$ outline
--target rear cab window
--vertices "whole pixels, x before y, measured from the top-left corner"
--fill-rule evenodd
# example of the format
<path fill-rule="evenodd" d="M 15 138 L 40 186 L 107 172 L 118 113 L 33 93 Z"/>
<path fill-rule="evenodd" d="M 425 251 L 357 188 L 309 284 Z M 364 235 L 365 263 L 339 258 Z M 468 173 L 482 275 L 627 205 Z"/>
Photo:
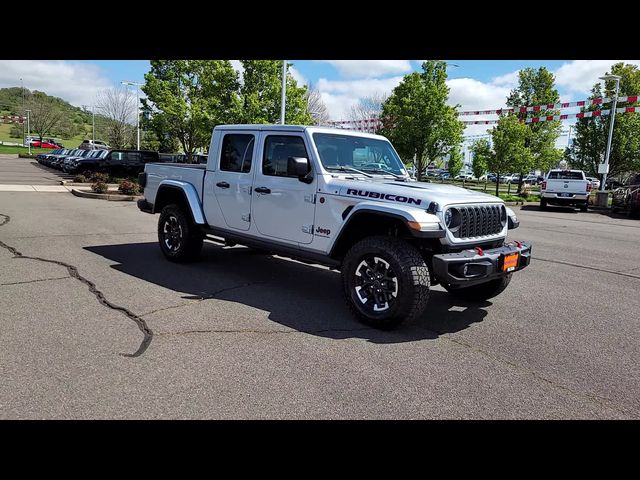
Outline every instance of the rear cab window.
<path fill-rule="evenodd" d="M 551 171 L 546 179 L 550 180 L 585 180 L 583 172 L 577 171 Z"/>

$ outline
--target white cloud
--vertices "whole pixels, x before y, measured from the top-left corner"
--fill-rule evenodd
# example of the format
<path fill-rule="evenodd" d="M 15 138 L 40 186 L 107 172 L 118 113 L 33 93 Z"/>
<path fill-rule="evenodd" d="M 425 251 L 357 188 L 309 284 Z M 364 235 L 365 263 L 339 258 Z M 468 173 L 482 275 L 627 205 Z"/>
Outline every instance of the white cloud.
<path fill-rule="evenodd" d="M 113 86 L 111 82 L 105 77 L 99 67 L 95 65 L 69 61 L 12 60 L 0 60 L 0 87 L 11 87 L 20 86 L 20 78 L 24 79 L 24 87 L 30 90 L 36 90 L 43 91 L 49 95 L 59 97 L 76 106 L 93 104 L 97 91 Z"/>
<path fill-rule="evenodd" d="M 289 72 L 297 82 L 298 86 L 306 85 L 308 82 L 301 73 L 292 66 L 289 67 Z M 281 79 L 282 75 L 280 75 Z"/>
<path fill-rule="evenodd" d="M 519 75 L 518 77 L 519 71 L 517 70 L 494 78 L 491 83 L 498 86 L 506 87 L 510 89 L 514 88 L 518 85 Z"/>
<path fill-rule="evenodd" d="M 565 64 L 560 67 L 554 72 L 556 79 L 556 84 L 570 91 L 588 94 L 595 83 L 599 82 L 599 77 L 607 73 L 612 65 L 622 61 L 622 62 L 640 65 L 640 61 L 636 60 L 576 60 Z"/>
<path fill-rule="evenodd" d="M 412 71 L 411 61 L 407 60 L 323 60 L 320 62 L 325 62 L 330 64 L 335 67 L 342 76 L 351 78 L 355 77 L 366 78 L 397 74 L 408 73 Z"/>
<path fill-rule="evenodd" d="M 242 83 L 243 77 L 244 69 L 240 61 L 241 60 L 230 60 L 230 62 L 232 66 L 239 74 L 239 78 Z"/>
<path fill-rule="evenodd" d="M 319 79 L 316 86 L 321 93 L 330 115 L 333 120 L 342 120 L 346 119 L 351 106 L 357 103 L 361 98 L 378 94 L 390 94 L 393 89 L 399 84 L 403 77 L 397 76 L 395 77 L 380 79 L 364 79 L 348 81 L 338 81 L 328 80 L 324 78 Z"/>

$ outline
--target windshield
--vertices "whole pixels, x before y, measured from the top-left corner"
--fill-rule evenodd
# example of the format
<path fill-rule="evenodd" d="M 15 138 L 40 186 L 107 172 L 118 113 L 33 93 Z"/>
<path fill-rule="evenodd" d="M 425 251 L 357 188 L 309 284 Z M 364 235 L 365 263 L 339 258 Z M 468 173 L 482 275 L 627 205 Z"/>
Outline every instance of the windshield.
<path fill-rule="evenodd" d="M 583 171 L 551 171 L 546 179 L 551 180 L 559 179 L 566 180 L 583 180 Z"/>
<path fill-rule="evenodd" d="M 367 173 L 380 174 L 387 172 L 391 174 L 402 175 L 406 174 L 403 164 L 388 141 L 363 137 L 336 134 L 314 133 L 313 137 L 323 166 L 328 170 L 340 170 L 344 167 L 360 170 Z"/>

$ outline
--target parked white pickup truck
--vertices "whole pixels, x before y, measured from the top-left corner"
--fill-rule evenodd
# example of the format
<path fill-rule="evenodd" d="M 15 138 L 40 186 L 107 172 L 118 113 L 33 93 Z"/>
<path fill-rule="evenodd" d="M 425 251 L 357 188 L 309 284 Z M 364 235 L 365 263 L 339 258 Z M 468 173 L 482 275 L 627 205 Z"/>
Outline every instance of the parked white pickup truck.
<path fill-rule="evenodd" d="M 382 136 L 318 127 L 275 125 L 230 125 L 216 127 L 213 131 L 207 164 L 147 164 L 139 179 L 146 197 L 138 202 L 139 209 L 149 213 L 159 213 L 158 236 L 162 253 L 171 261 L 188 261 L 199 255 L 204 238 L 227 245 L 240 244 L 342 271 L 344 294 L 353 312 L 362 322 L 378 328 L 393 328 L 405 320 L 420 316 L 426 310 L 430 286 L 440 283 L 451 293 L 473 300 L 483 300 L 499 294 L 508 286 L 513 272 L 526 267 L 530 263 L 531 246 L 524 242 L 505 243 L 508 230 L 520 225 L 516 215 L 502 200 L 493 196 L 453 186 L 411 181 L 403 164 L 389 141 Z"/>
<path fill-rule="evenodd" d="M 571 206 L 579 207 L 581 211 L 588 211 L 588 198 L 592 189 L 592 183 L 586 177 L 582 170 L 567 170 L 555 169 L 549 171 L 541 185 L 541 195 L 540 206 L 542 210 L 546 209 L 548 204 L 554 205 Z"/>

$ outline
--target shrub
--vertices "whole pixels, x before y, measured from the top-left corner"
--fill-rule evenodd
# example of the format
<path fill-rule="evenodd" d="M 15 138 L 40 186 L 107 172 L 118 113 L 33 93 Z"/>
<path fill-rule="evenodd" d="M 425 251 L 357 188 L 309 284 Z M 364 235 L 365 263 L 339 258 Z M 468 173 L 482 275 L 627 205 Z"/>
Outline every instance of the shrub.
<path fill-rule="evenodd" d="M 521 191 L 519 195 L 524 198 L 526 199 L 527 198 L 531 195 L 532 189 L 531 185 L 526 183 L 522 185 Z"/>
<path fill-rule="evenodd" d="M 106 193 L 108 189 L 107 183 L 99 181 L 97 181 L 91 185 L 91 189 L 96 193 Z"/>
<path fill-rule="evenodd" d="M 138 184 L 127 179 L 123 179 L 125 180 L 120 181 L 118 191 L 123 194 L 130 195 L 138 195 L 140 192 L 140 188 Z"/>
<path fill-rule="evenodd" d="M 85 183 L 87 182 L 87 178 L 83 175 L 81 174 L 75 176 L 73 181 L 77 183 Z"/>
<path fill-rule="evenodd" d="M 91 175 L 90 179 L 95 182 L 100 183 L 107 183 L 109 179 L 109 175 L 106 173 L 102 173 L 96 172 Z"/>

